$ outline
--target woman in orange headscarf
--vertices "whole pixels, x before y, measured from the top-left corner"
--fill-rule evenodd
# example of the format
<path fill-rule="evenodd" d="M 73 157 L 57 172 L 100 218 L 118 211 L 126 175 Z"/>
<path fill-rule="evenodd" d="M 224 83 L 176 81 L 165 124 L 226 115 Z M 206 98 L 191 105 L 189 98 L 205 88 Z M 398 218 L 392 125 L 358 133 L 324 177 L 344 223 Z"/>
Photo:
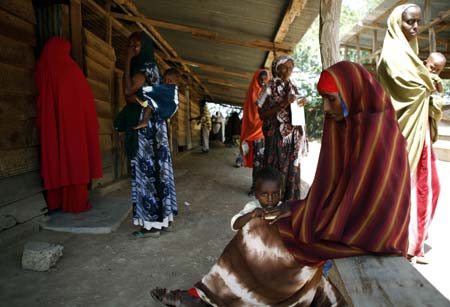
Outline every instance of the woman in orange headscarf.
<path fill-rule="evenodd" d="M 264 151 L 264 137 L 262 129 L 262 125 L 263 123 L 258 113 L 258 107 L 256 102 L 264 84 L 269 80 L 269 76 L 267 70 L 263 69 L 259 69 L 254 75 L 247 91 L 246 98 L 244 105 L 244 109 L 241 129 L 240 142 L 240 147 L 245 167 L 253 168 L 252 177 L 252 185 L 249 194 L 250 195 L 254 194 L 255 175 L 262 166 L 263 165 Z"/>

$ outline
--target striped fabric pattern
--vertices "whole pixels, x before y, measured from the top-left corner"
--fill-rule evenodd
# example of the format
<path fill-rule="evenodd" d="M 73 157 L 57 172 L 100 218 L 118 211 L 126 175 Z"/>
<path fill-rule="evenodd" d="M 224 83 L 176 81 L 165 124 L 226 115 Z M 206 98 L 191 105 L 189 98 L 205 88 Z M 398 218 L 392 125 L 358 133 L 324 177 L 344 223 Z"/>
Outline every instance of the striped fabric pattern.
<path fill-rule="evenodd" d="M 347 62 L 340 62 L 326 69 L 334 78 L 349 114 L 343 121 L 335 121 L 329 117 L 325 118 L 323 137 L 316 176 L 306 199 L 292 202 L 292 215 L 279 223 L 280 233 L 286 245 L 298 262 L 304 265 L 314 265 L 326 259 L 354 256 L 368 253 L 383 254 L 399 254 L 406 255 L 408 244 L 408 231 L 410 200 L 410 173 L 406 149 L 406 141 L 402 135 L 389 97 L 370 73 L 358 64 Z"/>

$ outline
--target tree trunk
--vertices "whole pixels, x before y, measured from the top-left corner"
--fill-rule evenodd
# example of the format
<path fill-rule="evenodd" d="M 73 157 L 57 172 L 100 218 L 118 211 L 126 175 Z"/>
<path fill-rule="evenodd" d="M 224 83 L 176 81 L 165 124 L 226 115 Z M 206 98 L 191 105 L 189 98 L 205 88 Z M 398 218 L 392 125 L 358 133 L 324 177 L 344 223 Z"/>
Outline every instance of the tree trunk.
<path fill-rule="evenodd" d="M 338 62 L 341 60 L 339 49 L 339 25 L 340 15 L 342 0 L 320 0 L 320 31 L 319 35 L 321 56 L 322 64 L 322 68 L 325 69 Z"/>

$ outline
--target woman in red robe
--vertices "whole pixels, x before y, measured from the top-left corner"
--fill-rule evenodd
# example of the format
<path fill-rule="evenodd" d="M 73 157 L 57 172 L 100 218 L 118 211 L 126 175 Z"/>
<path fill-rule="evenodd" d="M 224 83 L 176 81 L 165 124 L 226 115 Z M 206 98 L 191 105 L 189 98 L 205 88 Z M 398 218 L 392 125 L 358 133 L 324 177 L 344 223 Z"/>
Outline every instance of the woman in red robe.
<path fill-rule="evenodd" d="M 70 57 L 70 43 L 62 38 L 54 37 L 48 40 L 37 63 L 37 68 L 35 77 L 38 91 L 37 104 L 37 125 L 40 134 L 41 154 L 41 171 L 47 204 L 49 211 L 60 209 L 67 212 L 78 213 L 90 209 L 87 186 L 92 178 L 98 178 L 102 176 L 102 171 L 98 133 L 99 128 L 93 94 L 80 68 Z"/>

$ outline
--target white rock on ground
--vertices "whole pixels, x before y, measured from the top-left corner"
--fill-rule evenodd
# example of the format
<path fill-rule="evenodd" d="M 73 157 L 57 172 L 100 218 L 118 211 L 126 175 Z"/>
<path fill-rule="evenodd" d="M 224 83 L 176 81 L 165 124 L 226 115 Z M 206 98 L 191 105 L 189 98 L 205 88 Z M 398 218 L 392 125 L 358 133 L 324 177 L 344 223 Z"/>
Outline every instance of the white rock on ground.
<path fill-rule="evenodd" d="M 46 271 L 56 264 L 59 258 L 63 255 L 63 251 L 64 247 L 61 245 L 44 242 L 30 241 L 25 244 L 22 259 L 22 268 L 37 271 Z"/>

